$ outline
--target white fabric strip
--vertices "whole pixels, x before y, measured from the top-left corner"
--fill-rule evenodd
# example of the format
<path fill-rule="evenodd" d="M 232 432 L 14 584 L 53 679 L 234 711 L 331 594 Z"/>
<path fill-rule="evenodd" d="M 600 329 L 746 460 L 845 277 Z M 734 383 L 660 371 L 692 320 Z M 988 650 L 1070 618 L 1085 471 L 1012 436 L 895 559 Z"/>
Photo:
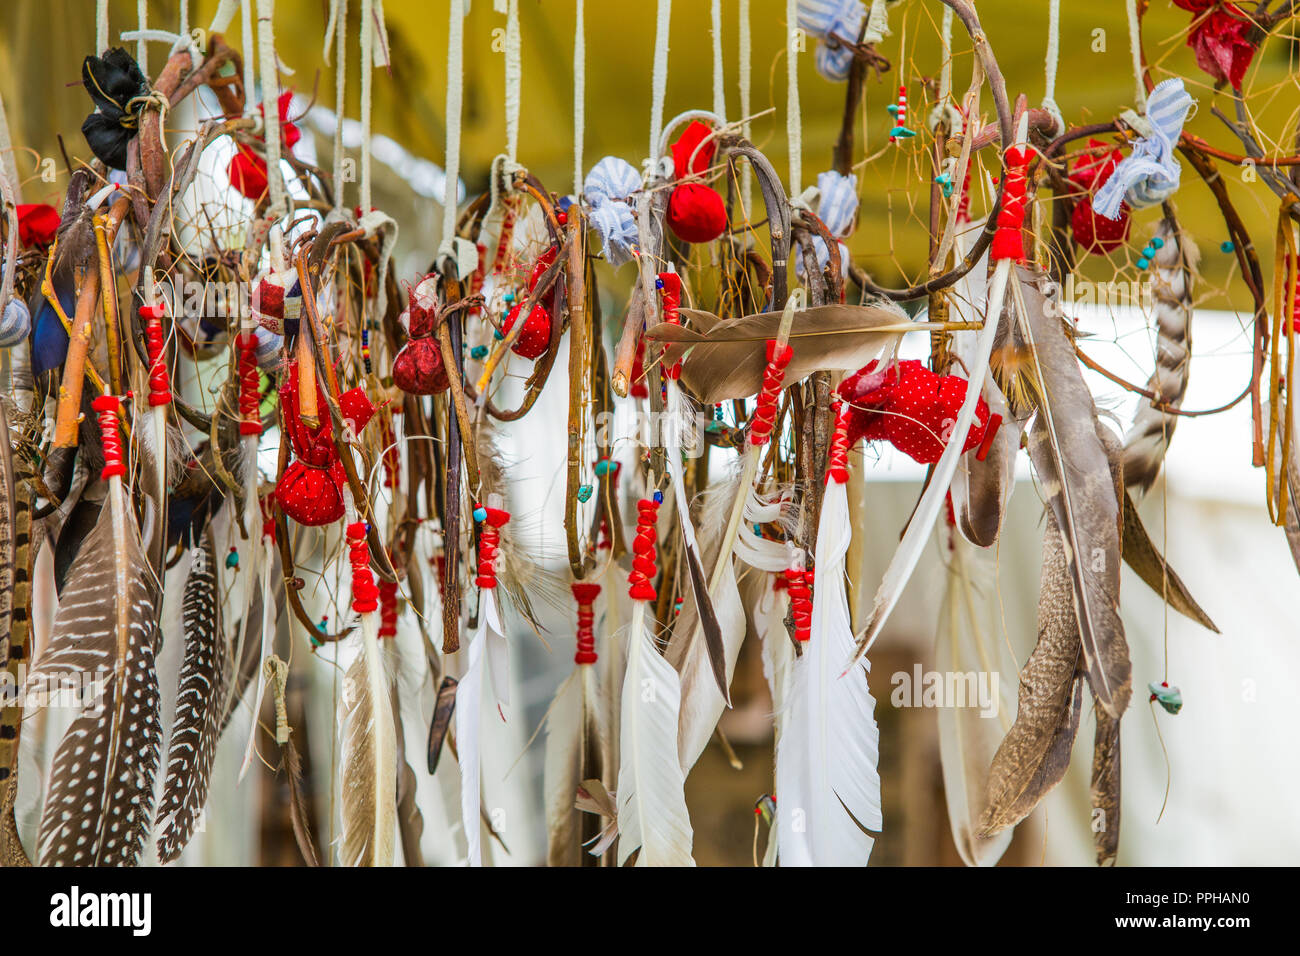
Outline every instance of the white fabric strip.
<path fill-rule="evenodd" d="M 1137 0 L 1126 0 L 1126 8 L 1135 85 L 1135 97 L 1134 104 L 1139 112 L 1146 112 L 1146 94 L 1142 76 L 1140 32 L 1140 27 L 1137 9 Z"/>
<path fill-rule="evenodd" d="M 1041 106 L 1057 121 L 1057 129 L 1055 135 L 1062 135 L 1065 131 L 1064 119 L 1054 98 L 1056 85 L 1059 56 L 1060 18 L 1060 0 L 1049 0 L 1049 21 L 1048 42 L 1045 66 L 1045 91 Z M 950 8 L 946 8 L 948 13 L 952 13 Z"/>
<path fill-rule="evenodd" d="M 752 46 L 750 22 L 750 0 L 740 0 L 738 33 L 739 43 L 738 57 L 739 61 L 740 105 L 742 124 L 742 133 L 746 140 L 751 140 L 751 123 Z M 750 216 L 752 209 L 752 172 L 747 161 L 741 165 L 741 177 L 740 190 L 746 216 Z"/>
<path fill-rule="evenodd" d="M 343 141 L 343 124 L 346 108 L 346 62 L 347 0 L 333 0 L 331 8 L 332 35 L 327 25 L 326 48 L 326 59 L 328 63 L 328 48 L 332 37 L 336 53 L 336 104 L 333 146 L 333 162 L 335 209 L 346 208 L 345 195 L 344 169 L 345 151 Z M 363 216 L 367 210 L 363 209 Z"/>
<path fill-rule="evenodd" d="M 521 42 L 518 9 L 518 0 L 509 0 L 508 5 L 505 41 L 505 102 L 506 124 L 506 154 L 509 162 L 512 166 L 517 162 L 518 144 L 518 134 L 521 100 Z"/>
<path fill-rule="evenodd" d="M 585 122 L 585 63 L 584 0 L 576 0 L 576 16 L 573 60 L 574 84 L 574 194 L 578 197 L 582 196 L 584 183 L 583 170 Z"/>
<path fill-rule="evenodd" d="M 258 24 L 259 65 L 262 81 L 263 128 L 266 151 L 269 200 L 268 217 L 277 220 L 287 212 L 286 189 L 280 164 L 281 154 L 281 133 L 278 104 L 279 88 L 273 29 L 275 0 L 257 0 Z"/>
<path fill-rule="evenodd" d="M 361 115 L 360 172 L 359 194 L 361 211 L 363 215 L 371 210 L 371 164 L 370 149 L 371 127 L 371 105 L 374 44 L 373 5 L 373 0 L 362 0 L 361 11 L 360 36 Z"/>
<path fill-rule="evenodd" d="M 724 80 L 724 65 L 722 47 L 721 0 L 712 0 L 711 11 L 713 69 L 713 111 L 721 123 L 726 124 L 726 102 Z"/>
<path fill-rule="evenodd" d="M 149 73 L 147 62 L 147 42 L 142 36 L 137 42 L 137 63 L 147 79 Z M 147 0 L 137 0 L 138 28 L 142 33 L 147 29 Z"/>
<path fill-rule="evenodd" d="M 109 44 L 108 17 L 108 0 L 97 0 L 96 23 L 96 53 L 100 55 L 107 51 Z"/>
<path fill-rule="evenodd" d="M 447 61 L 446 127 L 445 172 L 443 231 L 443 245 L 449 248 L 455 237 L 457 215 L 462 103 L 462 52 L 465 7 L 464 0 L 450 0 L 450 13 Z"/>
<path fill-rule="evenodd" d="M 652 169 L 658 165 L 661 133 L 663 125 L 667 72 L 668 50 L 668 34 L 671 15 L 671 0 L 658 0 L 658 4 L 652 80 L 652 99 L 650 141 L 650 156 Z"/>
<path fill-rule="evenodd" d="M 789 195 L 796 198 L 802 193 L 801 179 L 802 175 L 801 162 L 801 122 L 798 83 L 798 45 L 802 37 L 797 31 L 797 0 L 787 0 L 786 7 L 787 41 L 787 130 L 789 165 Z"/>
<path fill-rule="evenodd" d="M 241 20 L 241 41 L 243 49 L 243 80 L 245 100 L 245 115 L 251 115 L 254 111 L 254 100 L 256 95 L 255 78 L 254 23 L 251 10 L 251 0 L 240 0 Z"/>

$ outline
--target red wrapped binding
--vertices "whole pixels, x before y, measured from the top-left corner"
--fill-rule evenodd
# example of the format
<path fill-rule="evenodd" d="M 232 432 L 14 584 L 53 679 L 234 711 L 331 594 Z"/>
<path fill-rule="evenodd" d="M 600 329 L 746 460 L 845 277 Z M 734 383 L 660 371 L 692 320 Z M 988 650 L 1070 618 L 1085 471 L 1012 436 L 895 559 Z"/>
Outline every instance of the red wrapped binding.
<path fill-rule="evenodd" d="M 479 556 L 478 571 L 475 583 L 482 589 L 493 589 L 497 586 L 496 571 L 496 559 L 500 542 L 500 530 L 509 520 L 510 514 L 504 510 L 485 507 L 486 517 L 481 526 L 479 540 Z"/>
<path fill-rule="evenodd" d="M 667 324 L 680 325 L 679 311 L 681 295 L 681 280 L 679 275 L 674 272 L 658 273 L 658 279 L 661 285 L 663 320 Z M 673 379 L 679 379 L 681 370 L 680 359 L 672 368 L 665 371 L 667 377 Z"/>
<path fill-rule="evenodd" d="M 117 414 L 121 401 L 114 395 L 101 395 L 92 400 L 92 407 L 98 414 L 105 464 L 100 476 L 105 479 L 116 476 L 124 476 L 126 471 L 123 456 L 122 446 L 117 423 Z"/>
<path fill-rule="evenodd" d="M 783 573 L 790 600 L 792 618 L 794 623 L 796 641 L 806 642 L 810 639 L 811 631 L 812 603 L 810 586 L 812 582 L 812 573 L 796 562 Z"/>
<path fill-rule="evenodd" d="M 587 665 L 596 663 L 598 657 L 595 651 L 594 624 L 594 601 L 601 591 L 600 584 L 582 582 L 573 582 L 570 587 L 578 605 L 577 616 L 577 648 L 574 660 L 576 664 Z"/>
<path fill-rule="evenodd" d="M 767 363 L 763 377 L 763 384 L 757 399 L 749 434 L 750 445 L 761 446 L 769 441 L 775 422 L 777 411 L 777 403 L 782 386 L 785 370 L 793 355 L 793 348 L 788 345 L 781 345 L 775 340 L 769 340 L 766 344 Z"/>
<path fill-rule="evenodd" d="M 256 358 L 257 339 L 255 333 L 243 332 L 237 337 L 236 342 L 239 354 L 238 361 L 238 375 L 240 384 L 239 405 L 241 418 L 239 428 L 241 435 L 260 435 L 262 431 L 260 412 L 260 378 Z"/>
<path fill-rule="evenodd" d="M 379 592 L 370 569 L 370 552 L 366 537 L 366 525 L 360 521 L 347 526 L 347 539 L 349 547 L 349 556 L 352 569 L 352 609 L 359 613 L 374 612 L 378 607 Z"/>
<path fill-rule="evenodd" d="M 1025 259 L 1022 233 L 1026 211 L 1027 171 L 1030 155 L 1028 149 L 1013 147 L 1007 150 L 1005 157 L 1006 164 L 1002 206 L 997 221 L 997 230 L 992 241 L 991 256 L 993 260 L 1011 259 L 1018 262 Z"/>
<path fill-rule="evenodd" d="M 634 556 L 629 577 L 629 596 L 635 600 L 652 601 L 657 598 L 657 593 L 651 581 L 657 575 L 656 554 L 656 546 L 657 540 L 655 528 L 659 504 L 651 499 L 641 499 L 638 503 L 637 533 L 633 543 Z"/>
<path fill-rule="evenodd" d="M 397 582 L 385 581 L 380 582 L 378 586 L 380 614 L 380 626 L 378 632 L 379 638 L 395 637 L 397 633 Z"/>
<path fill-rule="evenodd" d="M 837 401 L 832 404 L 836 415 L 836 425 L 830 448 L 826 480 L 828 484 L 832 481 L 843 484 L 848 482 L 847 458 L 850 445 L 848 434 L 850 411 L 850 406 L 846 403 Z"/>
<path fill-rule="evenodd" d="M 169 378 L 164 351 L 164 342 L 161 319 L 166 307 L 161 303 L 139 307 L 139 314 L 145 322 L 146 345 L 149 362 L 149 383 L 150 387 L 149 404 L 155 407 L 169 404 L 172 400 Z"/>

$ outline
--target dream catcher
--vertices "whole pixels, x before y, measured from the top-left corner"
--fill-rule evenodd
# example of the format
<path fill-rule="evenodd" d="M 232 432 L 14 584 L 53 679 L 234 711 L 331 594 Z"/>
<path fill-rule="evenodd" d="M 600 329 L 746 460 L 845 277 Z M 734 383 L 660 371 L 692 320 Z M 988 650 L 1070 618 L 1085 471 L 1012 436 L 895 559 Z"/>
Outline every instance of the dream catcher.
<path fill-rule="evenodd" d="M 998 672 L 1009 688 L 994 721 L 943 708 L 938 732 L 952 836 L 968 865 L 997 863 L 1017 826 L 1063 778 L 1085 713 L 1094 716 L 1092 791 L 1097 861 L 1113 863 L 1119 848 L 1120 725 L 1136 694 L 1119 593 L 1123 562 L 1174 611 L 1217 631 L 1144 528 L 1135 501 L 1155 491 L 1179 419 L 1228 409 L 1185 410 L 1202 254 L 1178 218 L 1178 191 L 1206 188 L 1221 212 L 1230 277 L 1251 293 L 1249 400 L 1253 462 L 1267 473 L 1266 509 L 1300 559 L 1291 381 L 1297 296 L 1296 158 L 1254 122 L 1251 64 L 1292 25 L 1292 12 L 1181 0 L 1200 77 L 1174 76 L 1147 59 L 1143 1 L 1129 0 L 1134 101 L 1108 121 L 1076 126 L 1055 102 L 1060 5 L 1049 3 L 1046 92 L 1038 104 L 1008 91 L 993 44 L 968 0 L 789 0 L 782 37 L 787 72 L 785 176 L 770 158 L 766 115 L 751 104 L 751 15 L 741 0 L 739 114 L 729 118 L 720 3 L 712 3 L 714 74 L 709 105 L 665 118 L 673 5 L 657 2 L 648 155 L 585 157 L 585 13 L 576 5 L 573 190 L 556 193 L 530 171 L 518 128 L 525 81 L 518 2 L 502 1 L 506 141 L 479 196 L 459 201 L 466 2 L 450 0 L 442 241 L 402 275 L 397 220 L 372 205 L 369 104 L 390 43 L 380 0 L 331 2 L 324 57 L 336 60 L 336 131 L 351 87 L 361 89 L 361 173 L 353 197 L 339 131 L 329 171 L 302 157 L 306 102 L 282 86 L 273 1 L 226 0 L 208 31 L 131 30 L 137 53 L 110 43 L 104 12 L 81 78 L 92 107 L 61 209 L 20 203 L 16 171 L 4 169 L 4 448 L 0 456 L 0 659 L 19 695 L 0 717 L 0 856 L 6 864 L 130 865 L 179 859 L 212 809 L 214 765 L 230 750 L 241 778 L 266 766 L 286 788 L 294 846 L 307 865 L 423 865 L 432 840 L 443 862 L 493 863 L 511 838 L 490 797 L 528 650 L 574 633 L 575 656 L 540 721 L 547 862 L 556 865 L 694 865 L 695 839 L 684 786 L 730 707 L 745 644 L 757 654 L 771 705 L 775 778 L 756 803 L 755 857 L 767 865 L 865 865 L 885 830 L 872 653 L 937 530 L 945 554 L 936 646 L 940 670 Z M 1149 282 L 1157 364 L 1147 383 L 1131 383 L 1091 358 L 1065 289 L 1095 268 Z M 1002 640 L 995 576 L 1022 450 L 1043 501 L 1037 644 L 1022 663 Z M 853 501 L 871 501 L 870 452 L 889 445 L 927 470 L 899 542 L 866 541 Z M 561 452 L 557 546 L 526 506 L 509 448 L 523 430 Z M 843 123 L 815 177 L 806 177 L 798 66 L 803 56 L 844 96 Z M 1243 225 L 1222 170 L 1247 161 L 1278 203 L 1273 263 Z M 925 236 L 925 269 L 911 275 L 889 242 L 864 242 L 872 183 L 923 182 L 885 212 L 889 234 Z M 1234 109 L 1219 116 L 1241 156 L 1183 130 L 1207 84 Z M 1120 432 L 1108 425 L 1084 369 L 1136 394 L 1138 411 Z M 171 146 L 167 121 L 200 96 L 197 126 Z M 1150 702 L 1176 715 L 1182 694 L 1166 680 L 1150 684 Z M 868 545 L 888 556 L 879 582 L 863 580 L 859 554 Z M 334 735 L 331 761 L 304 761 L 309 734 Z M 46 763 L 18 761 L 36 732 L 52 742 Z M 32 616 L 37 589 L 56 610 L 47 628 Z M 149 73 L 146 44 L 169 48 L 161 71 Z M 226 32 L 239 16 L 242 56 Z M 916 39 L 938 37 L 937 61 Z"/>

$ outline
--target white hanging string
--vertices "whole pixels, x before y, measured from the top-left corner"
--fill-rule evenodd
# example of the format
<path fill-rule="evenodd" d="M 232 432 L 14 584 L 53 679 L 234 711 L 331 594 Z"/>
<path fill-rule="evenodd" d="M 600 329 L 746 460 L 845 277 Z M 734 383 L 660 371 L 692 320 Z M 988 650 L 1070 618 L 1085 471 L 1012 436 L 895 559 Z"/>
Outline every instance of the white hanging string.
<path fill-rule="evenodd" d="M 346 184 L 344 180 L 345 151 L 343 141 L 343 127 L 346 105 L 346 60 L 347 0 L 332 0 L 330 21 L 327 25 L 324 56 L 326 63 L 329 63 L 331 42 L 335 50 L 336 96 L 335 124 L 333 142 L 333 172 L 335 209 L 342 209 L 346 207 L 345 198 Z"/>
<path fill-rule="evenodd" d="M 241 22 L 241 41 L 243 48 L 243 80 L 245 100 L 245 114 L 254 113 L 255 84 L 254 25 L 251 8 L 251 0 L 240 0 Z"/>
<path fill-rule="evenodd" d="M 742 121 L 742 133 L 746 140 L 751 140 L 751 128 L 750 119 L 751 109 L 752 49 L 750 19 L 750 0 L 740 0 L 738 33 L 739 47 L 738 56 L 739 62 L 740 106 Z M 752 173 L 749 163 L 741 163 L 741 182 L 740 191 L 746 215 L 750 215 L 752 210 Z"/>
<path fill-rule="evenodd" d="M 583 163 L 585 124 L 585 65 L 584 0 L 576 0 L 576 18 L 573 59 L 574 85 L 574 194 L 581 198 L 583 190 Z"/>
<path fill-rule="evenodd" d="M 945 122 L 949 136 L 961 135 L 963 125 L 961 113 L 952 101 L 952 49 L 953 11 L 951 7 L 945 6 L 941 23 L 941 44 L 943 57 L 937 101 L 927 118 L 928 126 L 932 132 Z"/>
<path fill-rule="evenodd" d="M 179 22 L 178 33 L 183 38 L 188 36 L 189 32 L 189 0 L 179 0 Z M 194 67 L 197 68 L 197 63 Z"/>
<path fill-rule="evenodd" d="M 259 65 L 262 80 L 263 132 L 266 151 L 267 175 L 269 198 L 268 218 L 275 220 L 283 216 L 287 210 L 286 189 L 280 164 L 281 154 L 281 132 L 278 103 L 279 87 L 273 28 L 275 0 L 257 0 Z"/>
<path fill-rule="evenodd" d="M 447 86 L 445 116 L 446 126 L 444 207 L 443 214 L 443 247 L 450 251 L 455 235 L 457 213 L 462 103 L 463 57 L 462 45 L 463 41 L 464 0 L 450 0 L 450 14 L 447 62 Z"/>
<path fill-rule="evenodd" d="M 96 21 L 96 53 L 100 55 L 107 51 L 109 44 L 108 13 L 108 0 L 97 0 Z"/>
<path fill-rule="evenodd" d="M 517 163 L 519 121 L 521 102 L 521 42 L 518 9 L 518 0 L 508 0 L 505 40 L 505 100 L 506 122 L 506 153 L 508 161 L 511 165 Z"/>
<path fill-rule="evenodd" d="M 1065 131 L 1065 123 L 1059 107 L 1054 97 L 1055 92 L 1059 57 L 1060 17 L 1060 0 L 1049 0 L 1049 21 L 1048 42 L 1045 67 L 1045 91 L 1041 107 L 1052 116 L 1058 125 L 1054 135 L 1062 135 Z M 950 13 L 952 9 L 945 8 Z"/>
<path fill-rule="evenodd" d="M 371 104 L 374 49 L 373 0 L 361 0 L 360 47 L 361 104 L 360 181 L 359 186 L 360 206 L 363 215 L 371 210 L 371 161 L 370 150 L 371 128 Z"/>
<path fill-rule="evenodd" d="M 148 77 L 149 73 L 147 62 L 147 42 L 142 36 L 137 42 L 137 53 L 136 60 L 143 74 Z M 141 33 L 147 30 L 147 0 L 137 0 L 138 28 Z"/>
<path fill-rule="evenodd" d="M 1146 113 L 1146 93 L 1142 78 L 1140 34 L 1140 25 L 1137 10 L 1137 0 L 1126 0 L 1126 7 L 1130 45 L 1133 67 L 1135 86 L 1135 96 L 1134 103 L 1139 113 Z"/>
<path fill-rule="evenodd" d="M 651 162 L 652 173 L 658 163 L 660 155 L 660 141 L 663 124 L 667 73 L 668 49 L 668 33 L 671 16 L 671 0 L 658 0 L 656 31 L 652 79 L 652 101 L 649 155 Z"/>
<path fill-rule="evenodd" d="M 870 10 L 867 27 L 864 34 L 864 43 L 875 45 L 880 44 L 884 38 L 892 35 L 888 23 L 888 17 L 887 0 L 873 0 Z"/>
<path fill-rule="evenodd" d="M 802 193 L 801 144 L 801 122 L 798 83 L 798 45 L 802 35 L 799 31 L 797 21 L 797 0 L 787 0 L 786 7 L 787 37 L 787 130 L 789 165 L 789 192 L 791 197 L 797 197 Z"/>
<path fill-rule="evenodd" d="M 713 64 L 713 111 L 720 123 L 726 124 L 726 102 L 724 80 L 724 68 L 722 44 L 721 0 L 712 0 L 711 7 L 712 46 Z"/>

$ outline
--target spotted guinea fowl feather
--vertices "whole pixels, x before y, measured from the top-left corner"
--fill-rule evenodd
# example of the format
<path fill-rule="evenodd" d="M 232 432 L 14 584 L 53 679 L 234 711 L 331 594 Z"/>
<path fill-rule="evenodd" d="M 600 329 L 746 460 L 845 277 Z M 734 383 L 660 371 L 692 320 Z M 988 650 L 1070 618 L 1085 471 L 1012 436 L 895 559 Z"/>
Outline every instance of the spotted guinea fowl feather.
<path fill-rule="evenodd" d="M 229 663 L 227 645 L 221 630 L 214 543 L 210 529 L 206 530 L 200 545 L 194 548 L 182 604 L 185 644 L 163 790 L 158 809 L 160 833 L 157 843 L 160 860 L 165 863 L 177 858 L 191 837 L 207 797 L 211 770 L 225 705 Z"/>
<path fill-rule="evenodd" d="M 159 695 L 154 660 L 160 590 L 143 553 L 138 525 L 115 479 L 108 500 L 68 576 L 54 621 L 50 646 L 30 678 L 94 688 L 56 750 L 38 836 L 39 859 L 42 865 L 136 865 L 148 835 L 154 801 L 153 785 L 160 761 Z"/>

